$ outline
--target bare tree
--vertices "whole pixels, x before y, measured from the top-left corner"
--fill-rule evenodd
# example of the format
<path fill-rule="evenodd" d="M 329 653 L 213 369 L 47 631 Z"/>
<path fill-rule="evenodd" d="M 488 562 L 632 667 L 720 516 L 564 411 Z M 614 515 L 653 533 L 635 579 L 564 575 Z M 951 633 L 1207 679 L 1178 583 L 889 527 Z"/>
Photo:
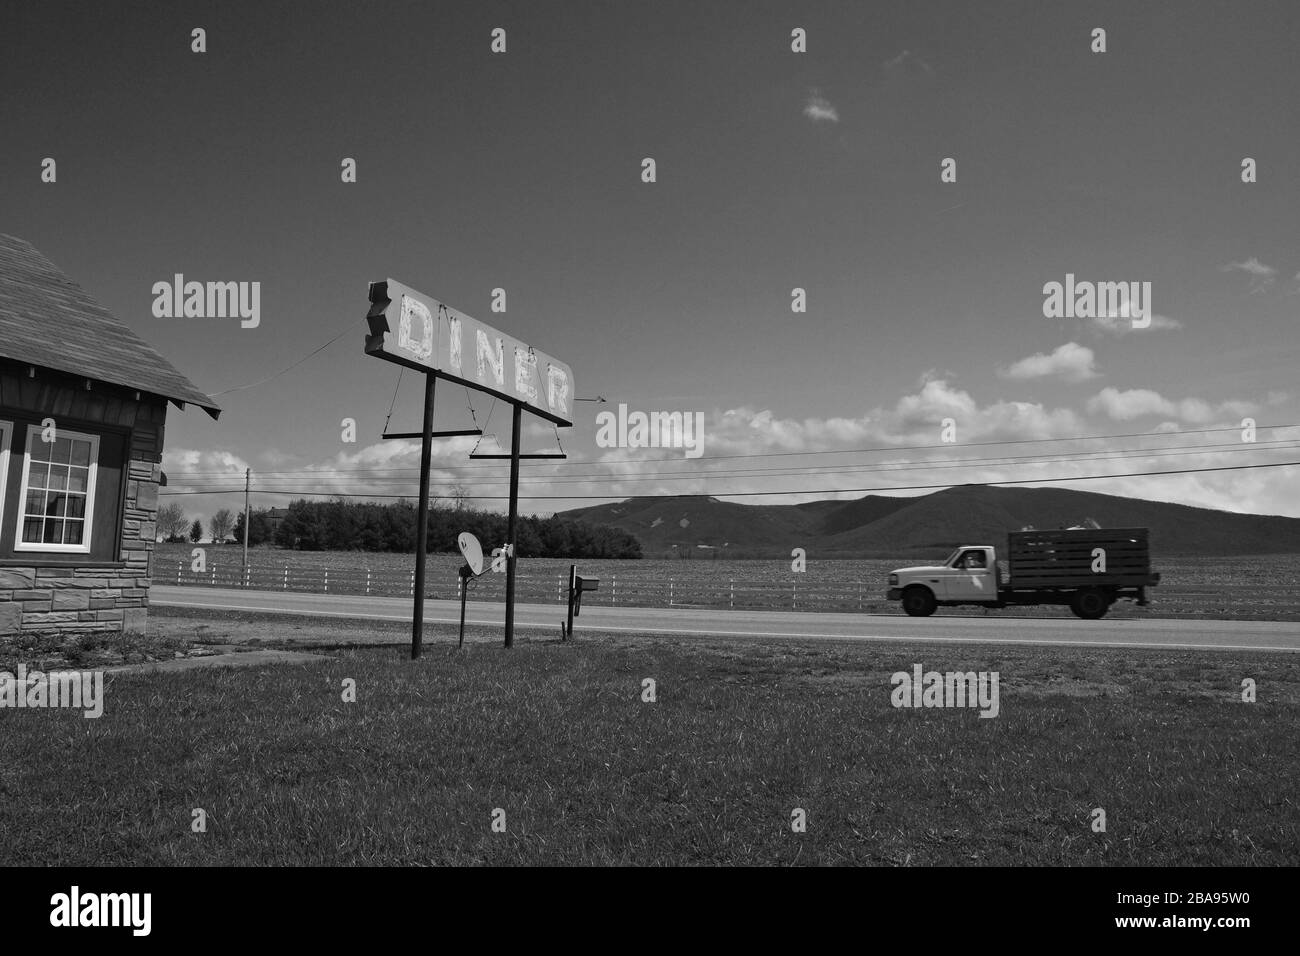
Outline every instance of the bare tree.
<path fill-rule="evenodd" d="M 156 521 L 158 530 L 165 540 L 169 541 L 178 539 L 183 540 L 188 525 L 187 518 L 181 505 L 173 503 L 161 507 L 158 512 Z"/>
<path fill-rule="evenodd" d="M 235 520 L 231 512 L 227 509 L 221 509 L 212 516 L 209 524 L 212 539 L 214 543 L 224 543 L 229 537 L 235 525 Z"/>
<path fill-rule="evenodd" d="M 451 498 L 454 503 L 454 510 L 459 511 L 464 510 L 469 494 L 468 490 L 464 484 L 456 484 L 452 490 Z"/>

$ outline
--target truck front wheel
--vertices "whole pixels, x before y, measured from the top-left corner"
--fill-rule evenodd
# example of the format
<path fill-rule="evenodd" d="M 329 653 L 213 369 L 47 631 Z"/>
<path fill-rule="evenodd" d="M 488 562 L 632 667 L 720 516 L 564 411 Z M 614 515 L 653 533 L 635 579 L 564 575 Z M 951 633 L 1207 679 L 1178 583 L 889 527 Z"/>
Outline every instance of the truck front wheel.
<path fill-rule="evenodd" d="M 933 594 L 928 588 L 920 586 L 913 586 L 905 589 L 902 598 L 902 607 L 909 616 L 924 617 L 932 615 L 936 609 L 937 603 Z"/>
<path fill-rule="evenodd" d="M 1102 618 L 1109 610 L 1110 602 L 1104 592 L 1098 589 L 1087 589 L 1076 592 L 1071 601 L 1070 606 L 1072 611 L 1077 617 L 1087 620 L 1094 620 Z"/>

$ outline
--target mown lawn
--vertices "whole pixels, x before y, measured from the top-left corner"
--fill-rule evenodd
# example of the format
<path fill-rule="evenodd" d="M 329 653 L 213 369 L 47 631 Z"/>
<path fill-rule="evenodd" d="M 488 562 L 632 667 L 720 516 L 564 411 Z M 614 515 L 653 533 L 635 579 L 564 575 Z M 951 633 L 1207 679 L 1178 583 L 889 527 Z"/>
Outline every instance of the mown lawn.
<path fill-rule="evenodd" d="M 576 643 L 523 641 L 511 651 L 480 643 L 457 652 L 442 636 L 417 663 L 395 648 L 346 649 L 318 664 L 111 677 L 99 721 L 66 712 L 0 710 L 0 865 L 249 864 L 957 864 L 1295 864 L 1300 858 L 1300 819 L 1295 788 L 1300 719 L 1300 656 L 1040 648 L 979 648 L 616 639 L 583 633 Z M 997 670 L 1001 676 L 1001 716 L 981 720 L 973 710 L 897 710 L 890 705 L 890 674 L 917 663 L 936 670 Z M 1258 703 L 1240 702 L 1242 677 L 1258 682 Z M 791 832 L 792 809 L 807 811 L 807 833 Z M 641 702 L 642 679 L 656 680 L 657 703 Z M 1092 832 L 1089 813 L 1105 808 L 1107 832 Z M 207 832 L 191 832 L 196 807 L 207 811 Z M 506 833 L 491 830 L 493 809 L 505 810 Z M 357 703 L 341 700 L 347 678 L 357 681 Z"/>

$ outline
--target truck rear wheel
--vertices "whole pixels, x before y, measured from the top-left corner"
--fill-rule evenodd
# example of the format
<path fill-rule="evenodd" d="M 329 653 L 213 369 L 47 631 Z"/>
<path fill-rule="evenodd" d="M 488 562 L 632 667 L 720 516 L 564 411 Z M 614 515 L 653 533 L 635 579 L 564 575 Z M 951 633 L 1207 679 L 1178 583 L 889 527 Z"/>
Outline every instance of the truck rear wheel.
<path fill-rule="evenodd" d="M 924 617 L 932 615 L 936 609 L 937 602 L 933 594 L 928 588 L 920 586 L 913 586 L 905 589 L 902 598 L 902 605 L 904 610 L 909 616 Z"/>
<path fill-rule="evenodd" d="M 1094 620 L 1102 618 L 1109 610 L 1110 602 L 1104 592 L 1098 589 L 1085 589 L 1075 593 L 1071 601 L 1070 606 L 1073 613 L 1080 618 L 1087 620 Z"/>

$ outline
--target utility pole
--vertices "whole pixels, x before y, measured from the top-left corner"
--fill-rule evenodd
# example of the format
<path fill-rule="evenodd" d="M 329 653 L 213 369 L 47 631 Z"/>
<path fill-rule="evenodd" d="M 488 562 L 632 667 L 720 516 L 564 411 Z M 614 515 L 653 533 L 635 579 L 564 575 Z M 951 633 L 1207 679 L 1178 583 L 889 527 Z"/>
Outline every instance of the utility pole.
<path fill-rule="evenodd" d="M 248 558 L 250 518 L 249 503 L 251 468 L 246 468 L 245 483 L 245 503 L 243 522 L 243 561 L 242 582 L 247 585 L 248 577 Z"/>

